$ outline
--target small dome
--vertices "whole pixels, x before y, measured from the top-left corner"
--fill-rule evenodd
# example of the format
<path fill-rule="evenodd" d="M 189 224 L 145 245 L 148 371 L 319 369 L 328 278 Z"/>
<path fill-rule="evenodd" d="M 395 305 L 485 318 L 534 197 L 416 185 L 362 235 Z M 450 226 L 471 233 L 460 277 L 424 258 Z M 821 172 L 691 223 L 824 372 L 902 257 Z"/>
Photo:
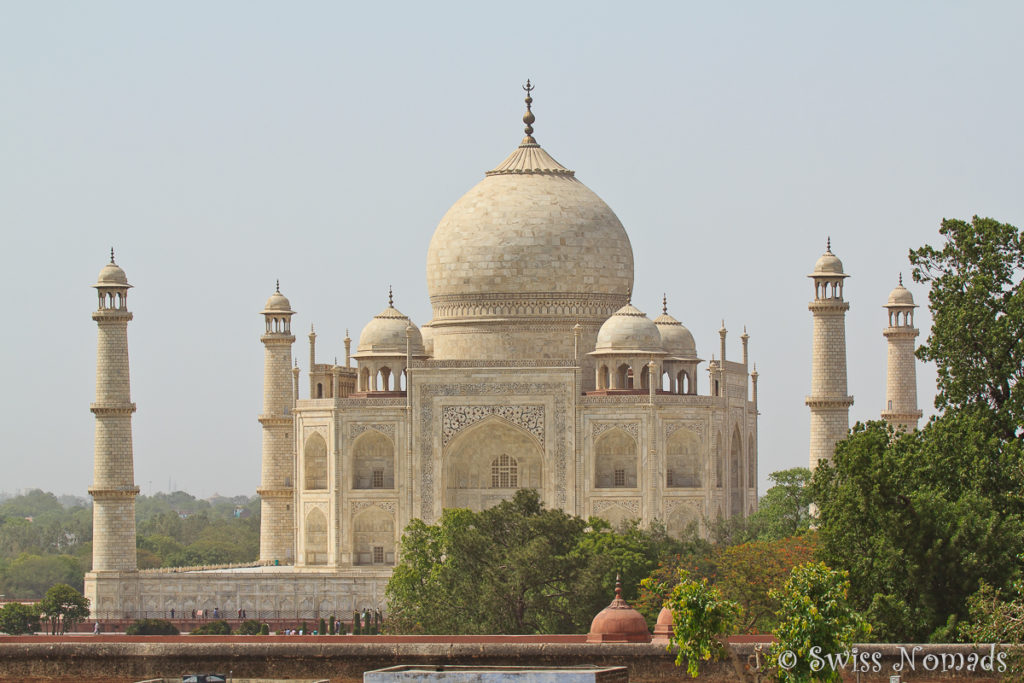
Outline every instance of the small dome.
<path fill-rule="evenodd" d="M 674 633 L 674 616 L 671 609 L 665 605 L 659 613 L 654 630 L 654 635 L 653 642 L 667 643 L 672 637 Z"/>
<path fill-rule="evenodd" d="M 841 260 L 830 251 L 830 238 L 827 243 L 827 247 L 826 251 L 816 262 L 814 272 L 809 276 L 837 276 L 846 277 Z"/>
<path fill-rule="evenodd" d="M 664 355 L 664 349 L 659 327 L 643 313 L 630 304 L 626 304 L 606 320 L 599 330 L 594 353 L 600 353 L 604 355 L 611 353 L 639 353 Z"/>
<path fill-rule="evenodd" d="M 280 293 L 279 282 L 275 291 L 266 302 L 263 313 L 292 313 L 289 299 Z"/>
<path fill-rule="evenodd" d="M 127 281 L 127 277 L 122 268 L 115 263 L 114 258 L 113 249 L 111 249 L 111 261 L 105 265 L 98 275 L 97 282 L 93 287 L 104 287 L 127 288 L 131 287 Z"/>
<path fill-rule="evenodd" d="M 369 322 L 360 333 L 357 353 L 353 357 L 360 358 L 376 356 L 405 356 L 407 352 L 407 327 L 411 328 L 411 337 L 409 347 L 413 356 L 422 357 L 424 353 L 422 336 L 419 330 L 408 318 L 389 303 L 388 307 Z"/>
<path fill-rule="evenodd" d="M 898 285 L 890 293 L 888 299 L 887 306 L 909 307 L 916 307 L 912 294 L 908 289 L 903 286 L 902 281 L 902 275 Z"/>
<path fill-rule="evenodd" d="M 664 350 L 670 357 L 690 360 L 697 358 L 695 341 L 690 331 L 677 320 L 667 313 L 667 304 L 663 303 L 663 313 L 653 321 L 659 331 Z"/>
<path fill-rule="evenodd" d="M 587 636 L 587 642 L 651 642 L 651 636 L 644 618 L 640 613 L 628 605 L 621 596 L 621 583 L 616 581 L 615 597 L 609 606 L 602 610 L 593 620 L 590 631 Z"/>

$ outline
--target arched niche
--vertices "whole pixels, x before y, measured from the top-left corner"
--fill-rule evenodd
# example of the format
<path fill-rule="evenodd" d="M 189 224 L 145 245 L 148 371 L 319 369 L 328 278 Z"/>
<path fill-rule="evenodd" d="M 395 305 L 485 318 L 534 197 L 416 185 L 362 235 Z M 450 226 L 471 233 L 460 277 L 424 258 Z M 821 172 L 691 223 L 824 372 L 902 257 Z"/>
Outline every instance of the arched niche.
<path fill-rule="evenodd" d="M 327 443 L 319 433 L 314 433 L 307 439 L 303 449 L 304 488 L 308 490 L 323 490 L 328 488 L 328 472 Z"/>
<path fill-rule="evenodd" d="M 700 523 L 701 515 L 697 506 L 692 504 L 683 503 L 677 506 L 669 515 L 666 521 L 666 530 L 669 535 L 679 539 L 699 535 L 700 533 Z"/>
<path fill-rule="evenodd" d="M 305 537 L 305 564 L 311 566 L 324 565 L 328 564 L 328 528 L 326 516 L 320 509 L 314 508 L 307 514 L 304 525 Z"/>
<path fill-rule="evenodd" d="M 613 504 L 608 506 L 594 515 L 605 520 L 615 529 L 621 528 L 632 520 L 637 518 L 637 515 L 622 505 Z"/>
<path fill-rule="evenodd" d="M 622 429 L 613 428 L 600 435 L 595 441 L 594 446 L 595 457 L 594 464 L 594 488 L 637 488 L 637 471 L 638 449 L 636 440 Z"/>
<path fill-rule="evenodd" d="M 353 489 L 394 489 L 394 444 L 390 438 L 378 431 L 371 429 L 361 434 L 352 445 L 353 460 Z"/>
<path fill-rule="evenodd" d="M 478 511 L 513 497 L 517 489 L 524 488 L 542 489 L 543 452 L 537 439 L 529 432 L 498 417 L 492 416 L 464 430 L 447 447 L 443 455 L 442 478 L 444 508 L 460 507 Z M 510 475 L 514 468 L 514 483 Z"/>
<path fill-rule="evenodd" d="M 755 449 L 755 443 L 753 435 L 748 435 L 747 462 L 748 466 L 747 487 L 750 488 L 755 488 L 757 479 L 757 461 Z"/>
<path fill-rule="evenodd" d="M 724 487 L 724 472 L 725 466 L 723 452 L 722 434 L 718 431 L 715 449 L 714 466 L 715 487 L 720 488 Z"/>
<path fill-rule="evenodd" d="M 396 544 L 394 519 L 392 514 L 376 506 L 372 506 L 356 514 L 353 519 L 352 529 L 353 545 L 353 565 L 394 565 Z"/>
<path fill-rule="evenodd" d="M 701 440 L 697 434 L 687 429 L 678 429 L 669 438 L 666 444 L 666 486 L 670 488 L 696 488 L 702 486 L 702 475 Z"/>
<path fill-rule="evenodd" d="M 730 487 L 730 517 L 743 517 L 743 497 L 742 480 L 743 476 L 742 463 L 742 440 L 738 429 L 735 429 L 731 440 L 729 473 Z"/>

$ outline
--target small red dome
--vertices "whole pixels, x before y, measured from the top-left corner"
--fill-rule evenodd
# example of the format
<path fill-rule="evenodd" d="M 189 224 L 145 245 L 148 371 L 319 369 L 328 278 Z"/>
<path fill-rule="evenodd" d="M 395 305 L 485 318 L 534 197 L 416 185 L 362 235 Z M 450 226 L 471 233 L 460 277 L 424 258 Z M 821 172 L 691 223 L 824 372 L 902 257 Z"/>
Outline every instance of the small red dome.
<path fill-rule="evenodd" d="M 665 606 L 660 612 L 654 630 L 653 642 L 662 643 L 668 643 L 673 635 L 673 624 L 674 616 L 672 610 Z"/>
<path fill-rule="evenodd" d="M 602 610 L 594 619 L 587 637 L 587 642 L 651 642 L 651 636 L 644 618 L 639 612 L 629 606 L 621 597 L 621 585 L 617 580 L 615 592 L 615 597 L 609 606 Z"/>

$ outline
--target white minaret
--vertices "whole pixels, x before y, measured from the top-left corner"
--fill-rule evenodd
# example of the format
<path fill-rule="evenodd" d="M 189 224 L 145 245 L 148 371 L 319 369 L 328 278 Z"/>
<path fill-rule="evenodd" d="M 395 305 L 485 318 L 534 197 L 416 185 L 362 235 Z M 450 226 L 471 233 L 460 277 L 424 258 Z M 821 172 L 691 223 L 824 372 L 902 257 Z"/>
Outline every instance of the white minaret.
<path fill-rule="evenodd" d="M 812 384 L 811 393 L 805 400 L 811 411 L 809 466 L 814 471 L 819 461 L 831 458 L 837 442 L 846 437 L 849 429 L 849 408 L 853 403 L 853 397 L 847 395 L 847 374 L 845 328 L 845 314 L 850 305 L 843 298 L 843 281 L 849 276 L 843 272 L 842 262 L 831 252 L 829 239 L 825 254 L 818 259 L 813 273 L 808 276 L 814 281 L 815 298 L 807 305 L 813 316 Z"/>
<path fill-rule="evenodd" d="M 923 412 L 917 408 L 915 340 L 920 331 L 914 327 L 914 301 L 911 292 L 904 287 L 901 274 L 898 286 L 893 289 L 884 308 L 888 309 L 888 325 L 883 332 L 888 342 L 886 406 L 880 416 L 898 430 L 914 431 Z"/>
<path fill-rule="evenodd" d="M 127 324 L 134 317 L 127 309 L 127 291 L 130 287 L 125 273 L 115 262 L 111 248 L 111 261 L 101 270 L 95 287 L 98 293 L 99 307 L 92 315 L 98 326 L 96 397 L 90 408 L 96 419 L 94 445 L 94 480 L 89 492 L 93 499 L 93 574 L 137 571 L 135 511 L 135 498 L 139 491 L 134 479 L 131 417 L 137 406 L 131 402 L 127 337 Z"/>
<path fill-rule="evenodd" d="M 290 330 L 292 312 L 289 300 L 279 292 L 279 286 L 268 300 L 262 313 L 265 318 L 266 330 L 261 340 L 265 347 L 263 410 L 259 418 L 263 431 L 261 486 L 257 491 L 261 498 L 260 561 L 266 563 L 292 564 L 294 560 L 294 489 L 292 479 L 294 475 L 293 412 L 295 393 L 293 386 L 291 350 L 295 339 Z"/>

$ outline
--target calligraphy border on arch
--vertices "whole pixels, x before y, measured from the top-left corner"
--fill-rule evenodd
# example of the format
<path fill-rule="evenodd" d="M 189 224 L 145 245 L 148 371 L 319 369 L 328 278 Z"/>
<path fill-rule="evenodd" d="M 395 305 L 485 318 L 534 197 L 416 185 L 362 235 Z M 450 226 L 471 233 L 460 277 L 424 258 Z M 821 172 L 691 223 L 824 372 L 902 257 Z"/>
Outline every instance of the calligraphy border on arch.
<path fill-rule="evenodd" d="M 543 450 L 545 443 L 545 409 L 543 405 L 518 405 L 514 406 L 496 405 L 464 405 L 460 406 L 444 406 L 442 410 L 442 448 L 445 448 L 460 431 L 477 423 L 492 415 L 496 416 L 529 432 L 538 439 Z"/>
<path fill-rule="evenodd" d="M 419 387 L 416 393 L 420 396 L 421 500 L 420 518 L 430 524 L 434 519 L 434 466 L 431 434 L 434 420 L 433 399 L 442 396 L 494 396 L 511 395 L 549 397 L 554 400 L 550 442 L 555 470 L 556 506 L 564 509 L 567 498 L 567 439 L 566 408 L 572 386 L 561 383 L 525 382 L 495 383 L 430 384 Z"/>

